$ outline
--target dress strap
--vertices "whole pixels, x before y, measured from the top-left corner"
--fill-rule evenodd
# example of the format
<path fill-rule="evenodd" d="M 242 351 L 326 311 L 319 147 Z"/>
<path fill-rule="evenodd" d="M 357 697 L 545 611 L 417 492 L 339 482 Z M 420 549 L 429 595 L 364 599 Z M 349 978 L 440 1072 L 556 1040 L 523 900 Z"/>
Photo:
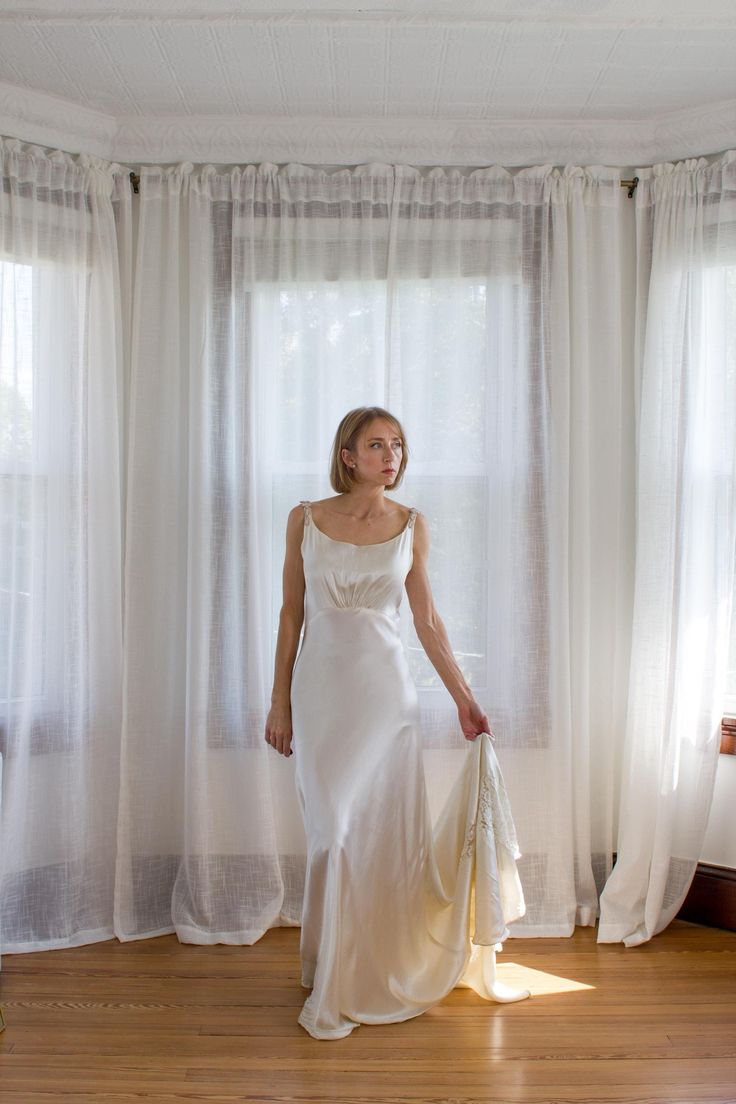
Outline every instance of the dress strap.
<path fill-rule="evenodd" d="M 305 500 L 301 500 L 300 503 L 303 506 L 305 515 L 305 524 L 312 524 L 311 502 Z"/>

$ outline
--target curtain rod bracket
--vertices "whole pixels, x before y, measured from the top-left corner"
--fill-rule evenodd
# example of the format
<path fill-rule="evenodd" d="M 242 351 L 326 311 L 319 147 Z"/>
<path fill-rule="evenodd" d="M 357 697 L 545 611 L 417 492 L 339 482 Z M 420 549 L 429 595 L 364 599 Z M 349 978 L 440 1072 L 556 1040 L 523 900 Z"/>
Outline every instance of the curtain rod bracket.
<path fill-rule="evenodd" d="M 629 199 L 633 198 L 635 192 L 640 178 L 637 176 L 630 180 L 620 180 L 620 186 L 629 188 L 627 194 Z"/>
<path fill-rule="evenodd" d="M 139 190 L 140 176 L 132 171 L 131 171 L 129 175 L 134 194 L 138 194 Z"/>

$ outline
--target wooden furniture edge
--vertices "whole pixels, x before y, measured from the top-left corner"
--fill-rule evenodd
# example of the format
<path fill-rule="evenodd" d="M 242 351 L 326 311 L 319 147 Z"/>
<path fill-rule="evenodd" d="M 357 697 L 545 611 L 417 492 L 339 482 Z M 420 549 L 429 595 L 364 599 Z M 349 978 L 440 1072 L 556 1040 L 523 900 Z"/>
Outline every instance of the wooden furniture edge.
<path fill-rule="evenodd" d="M 726 716 L 722 719 L 721 726 L 721 738 L 720 753 L 733 755 L 736 754 L 736 716 Z"/>
<path fill-rule="evenodd" d="M 688 894 L 676 918 L 711 927 L 720 928 L 731 931 L 736 931 L 736 870 L 707 863 L 699 863 Z"/>

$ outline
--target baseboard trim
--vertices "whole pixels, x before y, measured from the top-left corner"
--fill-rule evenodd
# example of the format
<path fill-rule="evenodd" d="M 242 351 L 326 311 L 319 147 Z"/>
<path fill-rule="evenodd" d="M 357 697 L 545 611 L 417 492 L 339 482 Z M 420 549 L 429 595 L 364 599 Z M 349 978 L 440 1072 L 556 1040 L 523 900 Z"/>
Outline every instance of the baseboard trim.
<path fill-rule="evenodd" d="M 736 870 L 704 863 L 699 863 L 688 894 L 678 914 L 679 919 L 736 932 Z"/>

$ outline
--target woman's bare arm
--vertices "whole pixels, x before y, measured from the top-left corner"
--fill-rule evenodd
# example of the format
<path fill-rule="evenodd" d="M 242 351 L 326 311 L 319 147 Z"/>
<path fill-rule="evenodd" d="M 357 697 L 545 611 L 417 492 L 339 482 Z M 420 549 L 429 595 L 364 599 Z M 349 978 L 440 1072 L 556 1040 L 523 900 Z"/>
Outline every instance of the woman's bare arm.
<path fill-rule="evenodd" d="M 483 731 L 491 732 L 488 718 L 478 704 L 454 657 L 445 627 L 435 606 L 427 570 L 429 551 L 429 534 L 426 520 L 421 513 L 417 513 L 414 525 L 412 566 L 406 578 L 405 585 L 417 636 L 428 657 L 457 705 L 461 726 L 465 735 L 471 739 Z"/>
<path fill-rule="evenodd" d="M 292 736 L 290 699 L 292 674 L 304 618 L 304 597 L 305 587 L 301 547 L 304 523 L 303 506 L 296 506 L 289 513 L 287 522 L 285 555 L 282 579 L 283 593 L 274 666 L 274 677 L 271 698 L 271 707 L 266 724 L 265 740 L 286 757 L 291 754 L 291 742 Z"/>

